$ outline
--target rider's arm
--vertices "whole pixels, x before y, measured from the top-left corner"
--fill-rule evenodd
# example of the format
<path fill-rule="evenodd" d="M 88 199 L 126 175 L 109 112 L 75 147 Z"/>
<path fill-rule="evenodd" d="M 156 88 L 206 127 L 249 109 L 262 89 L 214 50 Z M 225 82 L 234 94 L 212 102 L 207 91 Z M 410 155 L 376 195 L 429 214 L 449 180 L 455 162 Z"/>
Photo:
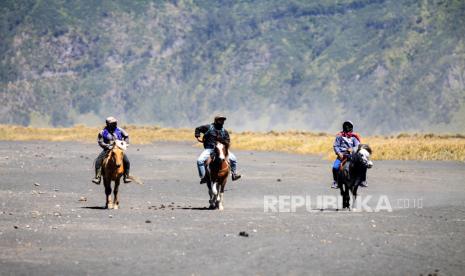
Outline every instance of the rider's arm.
<path fill-rule="evenodd" d="M 346 150 L 342 145 L 342 137 L 338 135 L 335 140 L 333 144 L 333 148 L 336 155 L 340 158 Z"/>
<path fill-rule="evenodd" d="M 333 144 L 333 149 L 336 155 L 339 155 L 337 154 L 341 153 L 340 140 L 340 136 L 336 136 L 335 140 Z"/>
<path fill-rule="evenodd" d="M 98 143 L 101 148 L 102 146 L 102 149 L 107 150 L 110 148 L 110 145 L 105 143 L 103 137 L 102 133 L 100 132 L 98 135 Z"/>
<path fill-rule="evenodd" d="M 195 137 L 198 138 L 199 138 L 201 133 L 203 133 L 203 134 L 207 132 L 210 127 L 210 125 L 204 125 L 197 127 L 195 130 Z"/>
<path fill-rule="evenodd" d="M 129 136 L 128 134 L 124 129 L 120 128 L 120 129 L 122 136 L 123 140 L 128 144 L 129 144 Z"/>

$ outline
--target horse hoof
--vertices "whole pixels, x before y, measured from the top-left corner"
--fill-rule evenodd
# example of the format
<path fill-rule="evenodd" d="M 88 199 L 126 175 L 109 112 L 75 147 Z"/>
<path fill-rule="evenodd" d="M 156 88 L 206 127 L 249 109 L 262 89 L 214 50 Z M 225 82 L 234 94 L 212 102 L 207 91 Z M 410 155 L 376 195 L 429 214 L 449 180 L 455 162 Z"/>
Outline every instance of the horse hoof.
<path fill-rule="evenodd" d="M 116 205 L 116 203 L 113 207 L 113 209 L 119 209 L 119 205 Z"/>
<path fill-rule="evenodd" d="M 106 209 L 113 209 L 114 207 L 115 206 L 111 203 L 107 203 L 109 204 L 106 204 Z"/>
<path fill-rule="evenodd" d="M 218 208 L 221 212 L 222 210 L 223 212 L 224 208 L 223 204 L 220 204 Z"/>

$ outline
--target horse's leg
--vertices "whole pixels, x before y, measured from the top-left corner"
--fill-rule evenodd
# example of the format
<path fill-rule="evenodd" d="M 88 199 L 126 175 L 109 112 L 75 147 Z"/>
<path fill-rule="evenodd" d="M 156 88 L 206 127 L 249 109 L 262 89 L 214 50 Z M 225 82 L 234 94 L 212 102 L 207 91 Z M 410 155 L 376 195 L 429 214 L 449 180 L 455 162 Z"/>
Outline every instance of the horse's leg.
<path fill-rule="evenodd" d="M 210 208 L 215 209 L 219 208 L 218 207 L 219 196 L 219 192 L 218 189 L 219 185 L 218 181 L 219 181 L 216 170 L 215 172 L 214 172 L 216 176 L 213 180 L 211 176 L 212 175 L 210 170 L 210 175 L 209 173 L 211 184 L 211 196 Z"/>
<path fill-rule="evenodd" d="M 206 176 L 207 183 L 206 183 L 208 188 L 209 196 L 209 208 L 212 209 L 214 208 L 214 201 L 213 199 L 214 195 L 212 191 L 212 184 L 213 184 L 211 180 L 209 170 L 207 166 L 206 171 Z"/>
<path fill-rule="evenodd" d="M 113 205 L 111 197 L 111 191 L 112 193 L 111 184 L 111 180 L 107 179 L 109 178 L 104 177 L 104 183 L 106 198 L 106 203 L 105 208 L 108 209 L 112 209 L 113 207 Z"/>
<path fill-rule="evenodd" d="M 343 209 L 349 208 L 348 199 L 349 194 L 348 187 L 346 183 L 341 183 L 341 187 L 344 187 L 342 188 L 343 190 L 342 196 L 343 198 Z"/>
<path fill-rule="evenodd" d="M 224 193 L 219 193 L 218 198 L 219 196 L 218 204 L 218 208 L 220 211 L 224 210 L 224 203 L 223 199 L 224 197 Z"/>
<path fill-rule="evenodd" d="M 114 192 L 114 204 L 113 208 L 115 209 L 119 209 L 119 192 L 120 178 L 117 178 L 115 181 Z"/>
<path fill-rule="evenodd" d="M 355 210 L 357 196 L 358 186 L 359 188 L 358 182 L 356 186 L 355 184 L 355 182 L 353 188 L 352 192 L 353 196 L 352 204 Z"/>
<path fill-rule="evenodd" d="M 340 192 L 342 199 L 342 208 L 344 209 L 346 208 L 345 193 L 345 179 L 343 174 L 338 170 L 337 175 L 337 180 L 336 180 L 338 184 L 339 190 L 340 188 Z"/>
<path fill-rule="evenodd" d="M 220 211 L 224 210 L 224 190 L 229 174 L 228 174 L 221 180 L 221 184 L 219 188 L 219 202 L 218 207 Z"/>
<path fill-rule="evenodd" d="M 344 199 L 344 187 L 343 183 L 338 183 L 339 188 L 340 190 L 340 194 L 343 201 L 342 202 L 342 208 L 345 208 Z"/>
<path fill-rule="evenodd" d="M 211 182 L 209 189 L 209 198 L 210 196 L 209 203 L 209 208 L 212 209 L 215 207 L 215 197 L 212 191 L 211 187 L 212 183 Z"/>
<path fill-rule="evenodd" d="M 217 180 L 212 182 L 212 188 L 211 186 L 212 193 L 216 196 L 218 193 L 218 184 L 217 186 L 218 182 L 218 178 Z"/>
<path fill-rule="evenodd" d="M 351 210 L 350 200 L 350 196 L 351 188 L 349 185 L 351 184 L 347 183 L 346 186 L 346 206 L 349 211 Z"/>
<path fill-rule="evenodd" d="M 222 180 L 217 178 L 215 183 L 214 181 L 213 184 L 213 193 L 214 201 L 213 199 L 215 209 L 219 209 L 220 197 L 220 182 L 218 182 Z"/>
<path fill-rule="evenodd" d="M 342 198 L 342 208 L 344 209 L 350 207 L 348 206 L 347 205 L 347 186 L 345 182 L 339 182 L 338 180 L 338 185 L 340 189 L 340 193 Z"/>

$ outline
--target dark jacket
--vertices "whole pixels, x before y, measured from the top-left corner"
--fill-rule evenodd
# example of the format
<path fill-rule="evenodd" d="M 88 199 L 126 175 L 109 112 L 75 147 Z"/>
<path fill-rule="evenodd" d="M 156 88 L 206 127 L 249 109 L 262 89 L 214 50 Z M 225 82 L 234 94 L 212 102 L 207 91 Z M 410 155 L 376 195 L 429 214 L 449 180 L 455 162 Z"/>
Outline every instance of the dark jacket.
<path fill-rule="evenodd" d="M 230 144 L 230 137 L 228 131 L 223 128 L 219 129 L 215 128 L 214 124 L 206 124 L 208 125 L 203 125 L 196 128 L 195 131 L 195 137 L 199 138 L 201 133 L 205 134 L 203 138 L 204 142 L 203 144 L 205 149 L 211 149 L 215 148 L 217 139 L 221 139 L 228 144 Z"/>

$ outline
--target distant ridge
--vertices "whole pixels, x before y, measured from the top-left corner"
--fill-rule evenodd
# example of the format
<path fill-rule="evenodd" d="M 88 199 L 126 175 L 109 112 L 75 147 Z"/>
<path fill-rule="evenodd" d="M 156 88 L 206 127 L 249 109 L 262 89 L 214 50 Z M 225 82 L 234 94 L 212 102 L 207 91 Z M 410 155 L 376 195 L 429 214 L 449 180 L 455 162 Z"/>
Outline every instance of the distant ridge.
<path fill-rule="evenodd" d="M 41 126 L 70 126 L 77 123 L 100 125 L 103 117 L 113 114 L 128 124 L 153 124 L 172 127 L 189 127 L 210 121 L 215 112 L 227 113 L 229 126 L 237 130 L 299 129 L 332 132 L 339 129 L 342 119 L 352 119 L 363 134 L 386 134 L 404 131 L 443 132 L 465 132 L 465 2 L 460 0 L 441 0 L 427 1 L 405 0 L 281 1 L 275 0 L 225 1 L 57 1 L 20 1 L 6 0 L 0 2 L 0 124 L 15 124 Z"/>

